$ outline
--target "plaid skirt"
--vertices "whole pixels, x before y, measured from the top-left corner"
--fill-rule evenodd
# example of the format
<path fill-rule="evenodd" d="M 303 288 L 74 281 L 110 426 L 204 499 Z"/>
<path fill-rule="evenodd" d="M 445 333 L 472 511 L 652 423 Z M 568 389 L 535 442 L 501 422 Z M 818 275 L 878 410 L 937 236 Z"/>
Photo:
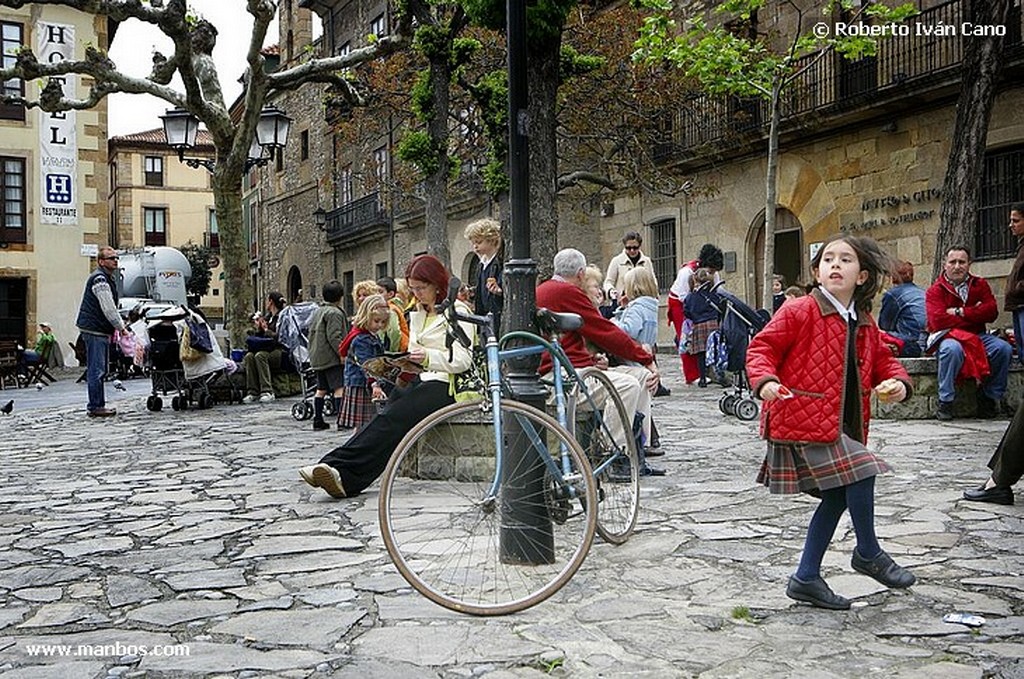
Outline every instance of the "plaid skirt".
<path fill-rule="evenodd" d="M 719 322 L 716 318 L 712 320 L 703 322 L 694 325 L 691 333 L 689 337 L 689 342 L 687 348 L 687 353 L 692 354 L 696 354 L 705 353 L 708 338 L 712 332 L 719 329 Z"/>
<path fill-rule="evenodd" d="M 861 443 L 843 434 L 839 442 L 828 444 L 808 444 L 800 445 L 769 442 L 766 456 L 757 478 L 758 482 L 768 487 L 772 494 L 788 494 L 807 493 L 817 496 L 820 491 L 841 487 L 892 470 L 886 462 L 872 453 Z"/>
<path fill-rule="evenodd" d="M 372 400 L 372 392 L 369 387 L 361 386 L 345 386 L 339 413 L 338 423 L 341 427 L 358 429 L 371 420 L 378 412 L 376 406 Z"/>

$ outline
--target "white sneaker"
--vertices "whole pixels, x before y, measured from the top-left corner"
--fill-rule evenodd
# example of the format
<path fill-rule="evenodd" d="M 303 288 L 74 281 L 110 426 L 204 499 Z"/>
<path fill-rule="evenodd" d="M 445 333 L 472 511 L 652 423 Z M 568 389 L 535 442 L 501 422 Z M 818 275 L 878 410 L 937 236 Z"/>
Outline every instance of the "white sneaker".
<path fill-rule="evenodd" d="M 251 394 L 247 394 L 247 395 L 243 397 L 242 402 L 244 404 L 251 404 L 255 403 L 259 398 L 255 395 Z"/>
<path fill-rule="evenodd" d="M 267 403 L 271 402 L 275 400 L 275 395 L 272 393 L 264 393 L 260 395 L 259 400 L 260 403 Z"/>
<path fill-rule="evenodd" d="M 300 476 L 309 486 L 321 488 L 330 495 L 335 498 L 345 498 L 346 494 L 341 482 L 340 474 L 335 468 L 323 463 L 319 464 L 300 468 L 299 473 Z"/>

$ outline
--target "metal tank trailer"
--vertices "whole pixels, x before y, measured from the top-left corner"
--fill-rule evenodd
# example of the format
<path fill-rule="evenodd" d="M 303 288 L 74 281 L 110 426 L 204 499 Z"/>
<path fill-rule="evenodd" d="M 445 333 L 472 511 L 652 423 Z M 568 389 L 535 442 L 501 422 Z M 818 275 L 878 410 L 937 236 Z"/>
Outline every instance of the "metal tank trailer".
<path fill-rule="evenodd" d="M 186 305 L 187 291 L 187 283 L 192 274 L 191 267 L 183 253 L 173 247 L 161 246 L 148 246 L 143 248 L 123 250 L 119 251 L 120 281 L 120 308 L 125 311 L 140 305 L 148 306 L 154 303 L 161 305 Z"/>

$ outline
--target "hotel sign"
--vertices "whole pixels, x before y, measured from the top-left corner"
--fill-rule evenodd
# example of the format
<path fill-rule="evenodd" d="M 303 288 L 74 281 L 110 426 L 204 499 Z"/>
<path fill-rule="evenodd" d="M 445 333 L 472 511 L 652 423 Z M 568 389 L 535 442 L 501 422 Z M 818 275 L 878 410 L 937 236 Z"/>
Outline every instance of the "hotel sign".
<path fill-rule="evenodd" d="M 39 109 L 40 148 L 40 222 L 48 224 L 77 225 L 79 219 L 80 199 L 77 189 L 77 157 L 76 114 L 74 110 L 50 113 Z M 42 62 L 51 64 L 74 59 L 75 43 L 75 27 L 71 25 L 40 22 L 36 32 L 37 37 L 36 52 Z M 51 79 L 61 82 L 66 97 L 76 97 L 78 76 L 69 74 Z M 39 87 L 41 92 L 45 81 L 40 81 Z"/>

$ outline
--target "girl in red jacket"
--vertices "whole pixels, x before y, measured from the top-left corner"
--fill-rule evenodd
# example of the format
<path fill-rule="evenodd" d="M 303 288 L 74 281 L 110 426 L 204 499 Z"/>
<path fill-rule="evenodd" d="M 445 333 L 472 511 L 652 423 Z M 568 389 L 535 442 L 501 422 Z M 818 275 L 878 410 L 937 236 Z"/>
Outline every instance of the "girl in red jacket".
<path fill-rule="evenodd" d="M 881 341 L 878 328 L 869 314 L 872 300 L 888 272 L 888 258 L 873 240 L 842 234 L 827 241 L 811 261 L 817 285 L 810 295 L 787 302 L 749 345 L 745 366 L 754 391 L 765 401 L 761 421 L 761 434 L 770 442 L 758 479 L 774 493 L 808 493 L 822 499 L 811 519 L 799 567 L 788 583 L 788 597 L 829 609 L 848 609 L 851 601 L 834 593 L 820 576 L 820 563 L 844 511 L 849 509 L 857 542 L 852 558 L 852 568 L 892 588 L 907 588 L 916 578 L 881 549 L 874 531 L 874 476 L 891 468 L 866 449 L 871 387 L 886 401 L 901 401 L 908 397 L 911 382 L 905 370 Z"/>

